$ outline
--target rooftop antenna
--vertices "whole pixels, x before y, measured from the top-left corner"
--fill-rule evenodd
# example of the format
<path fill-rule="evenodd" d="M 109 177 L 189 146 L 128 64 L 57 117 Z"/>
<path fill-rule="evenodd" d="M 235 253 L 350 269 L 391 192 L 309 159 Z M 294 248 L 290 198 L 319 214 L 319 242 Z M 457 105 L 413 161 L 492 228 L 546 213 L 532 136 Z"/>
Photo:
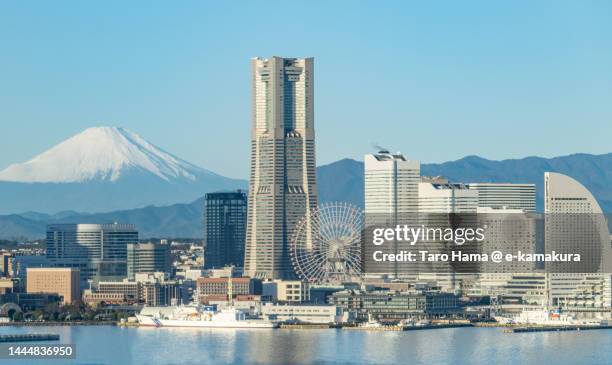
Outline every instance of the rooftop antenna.
<path fill-rule="evenodd" d="M 372 145 L 378 152 L 383 153 L 389 153 L 389 150 L 376 143 L 373 143 Z"/>

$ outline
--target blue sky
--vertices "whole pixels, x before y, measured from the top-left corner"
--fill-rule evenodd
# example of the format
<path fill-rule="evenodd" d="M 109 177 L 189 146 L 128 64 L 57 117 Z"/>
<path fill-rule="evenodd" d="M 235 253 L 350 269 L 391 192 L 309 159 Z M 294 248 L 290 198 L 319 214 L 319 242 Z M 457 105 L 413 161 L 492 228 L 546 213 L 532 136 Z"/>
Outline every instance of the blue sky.
<path fill-rule="evenodd" d="M 424 162 L 440 162 L 474 154 L 493 159 L 518 158 L 530 155 L 549 157 L 579 152 L 602 153 L 612 152 L 612 2 L 600 1 L 419 1 L 359 1 L 132 2 L 1 2 L 0 9 L 0 170 L 14 162 L 22 162 L 90 126 L 113 125 L 125 127 L 184 159 L 231 177 L 248 177 L 250 125 L 250 58 L 256 56 L 315 57 L 315 118 L 318 165 L 346 157 L 360 158 L 378 144 Z"/>

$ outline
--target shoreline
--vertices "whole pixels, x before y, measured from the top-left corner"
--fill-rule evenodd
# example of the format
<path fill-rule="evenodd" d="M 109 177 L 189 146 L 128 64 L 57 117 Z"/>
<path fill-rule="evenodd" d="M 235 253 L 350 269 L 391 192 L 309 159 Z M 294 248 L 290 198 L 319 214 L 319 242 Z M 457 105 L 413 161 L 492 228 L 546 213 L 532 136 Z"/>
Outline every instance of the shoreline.
<path fill-rule="evenodd" d="M 104 326 L 102 325 L 111 326 L 117 326 L 117 322 L 88 321 L 77 322 L 61 321 L 54 322 L 47 321 L 45 322 L 12 322 L 0 323 L 0 327 L 39 327 L 50 326 Z"/>

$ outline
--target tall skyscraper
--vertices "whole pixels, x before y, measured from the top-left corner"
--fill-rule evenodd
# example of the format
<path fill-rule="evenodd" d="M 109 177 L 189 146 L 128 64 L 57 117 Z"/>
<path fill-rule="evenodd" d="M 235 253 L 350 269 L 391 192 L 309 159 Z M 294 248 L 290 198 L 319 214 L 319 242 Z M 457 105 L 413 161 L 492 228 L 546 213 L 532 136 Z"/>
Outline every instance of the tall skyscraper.
<path fill-rule="evenodd" d="M 209 193 L 205 195 L 204 219 L 205 237 L 205 259 L 204 264 L 205 268 L 219 268 L 232 265 L 241 267 L 244 263 L 245 237 L 247 206 L 247 197 L 245 193 L 241 191 L 234 192 L 225 192 Z"/>
<path fill-rule="evenodd" d="M 469 183 L 468 188 L 478 192 L 478 206 L 483 207 L 496 208 L 521 209 L 527 212 L 536 212 L 536 188 L 535 184 L 494 183 Z"/>
<path fill-rule="evenodd" d="M 138 243 L 138 232 L 133 224 L 116 224 L 56 224 L 48 225 L 46 244 L 47 248 L 46 255 L 51 265 L 57 267 L 68 267 L 80 269 L 80 276 L 83 281 L 92 280 L 96 282 L 102 280 L 123 279 L 127 274 L 127 243 Z"/>
<path fill-rule="evenodd" d="M 252 60 L 252 108 L 251 163 L 245 258 L 245 272 L 248 276 L 267 278 L 292 278 L 294 274 L 289 255 L 290 238 L 296 225 L 302 217 L 308 217 L 317 205 L 314 129 L 314 58 L 301 59 L 273 57 L 268 59 L 256 58 Z"/>

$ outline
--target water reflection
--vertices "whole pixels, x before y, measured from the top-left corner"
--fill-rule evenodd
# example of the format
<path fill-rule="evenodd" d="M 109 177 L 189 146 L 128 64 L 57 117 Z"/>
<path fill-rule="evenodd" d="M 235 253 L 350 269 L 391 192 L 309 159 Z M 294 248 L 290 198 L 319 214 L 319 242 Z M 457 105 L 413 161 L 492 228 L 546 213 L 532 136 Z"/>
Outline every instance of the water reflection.
<path fill-rule="evenodd" d="M 581 363 L 592 364 L 608 363 L 612 355 L 612 331 L 604 330 L 593 331 L 508 334 L 496 328 L 466 328 L 427 330 L 403 332 L 368 332 L 353 330 L 186 329 L 176 328 L 124 328 L 109 326 L 76 326 L 72 327 L 0 327 L 0 333 L 60 333 L 62 343 L 75 343 L 77 347 L 77 360 L 73 364 L 235 364 L 395 364 L 400 363 L 423 364 L 513 364 L 518 363 L 533 364 L 544 363 L 567 364 Z M 45 364 L 64 364 L 68 362 L 46 360 Z"/>

